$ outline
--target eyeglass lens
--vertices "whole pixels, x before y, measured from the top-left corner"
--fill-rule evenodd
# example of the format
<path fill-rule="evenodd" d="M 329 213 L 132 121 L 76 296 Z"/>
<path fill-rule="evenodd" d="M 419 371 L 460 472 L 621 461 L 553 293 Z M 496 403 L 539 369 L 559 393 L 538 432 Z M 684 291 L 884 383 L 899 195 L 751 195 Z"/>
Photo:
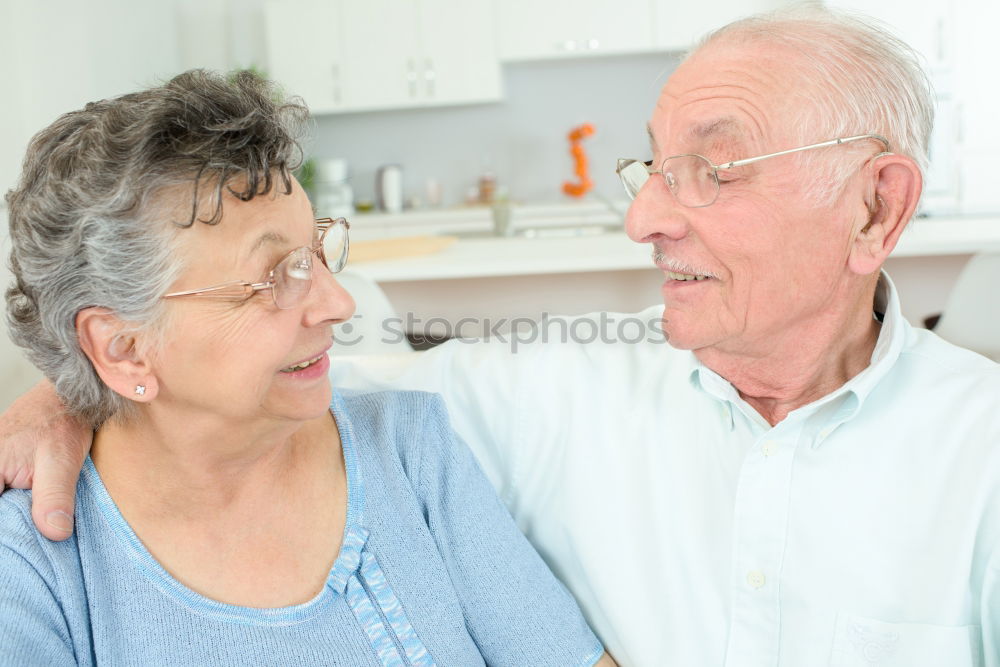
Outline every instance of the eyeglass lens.
<path fill-rule="evenodd" d="M 626 192 L 631 199 L 634 199 L 649 177 L 648 167 L 645 163 L 638 161 L 622 161 L 625 165 L 619 167 L 619 175 L 625 188 Z"/>
<path fill-rule="evenodd" d="M 666 159 L 657 173 L 662 174 L 665 184 L 677 200 L 682 204 L 689 207 L 701 207 L 709 205 L 715 201 L 719 188 L 716 171 L 708 160 L 698 155 L 685 155 Z M 628 196 L 634 199 L 651 176 L 647 163 L 632 160 L 618 171 Z"/>
<path fill-rule="evenodd" d="M 701 207 L 706 206 L 714 202 L 718 194 L 718 184 L 716 171 L 706 159 L 696 155 L 687 155 L 667 159 L 661 169 L 668 187 L 680 203 L 689 207 Z"/>
<path fill-rule="evenodd" d="M 274 284 L 272 290 L 274 301 L 278 308 L 283 309 L 291 308 L 302 300 L 308 293 L 311 287 L 314 267 L 314 252 L 307 248 L 300 248 L 290 254 L 275 267 L 273 275 Z M 320 232 L 323 241 L 317 249 L 317 254 L 324 265 L 333 273 L 341 271 L 346 263 L 348 252 L 348 235 L 346 225 L 342 223 L 334 223 L 326 230 Z"/>
<path fill-rule="evenodd" d="M 345 267 L 348 258 L 349 246 L 348 232 L 346 224 L 342 222 L 335 222 L 323 234 L 322 244 L 323 262 L 332 273 L 338 273 Z"/>
<path fill-rule="evenodd" d="M 278 308 L 283 309 L 290 308 L 300 301 L 308 293 L 312 283 L 313 253 L 307 248 L 300 248 L 290 254 L 275 267 L 273 274 L 274 283 L 272 290 L 274 301 Z"/>

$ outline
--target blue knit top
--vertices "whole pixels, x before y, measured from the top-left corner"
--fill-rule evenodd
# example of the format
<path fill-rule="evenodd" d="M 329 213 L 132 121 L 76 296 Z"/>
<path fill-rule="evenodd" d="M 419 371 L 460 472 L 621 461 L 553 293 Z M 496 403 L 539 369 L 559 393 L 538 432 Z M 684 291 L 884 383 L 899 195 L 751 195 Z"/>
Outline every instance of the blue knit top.
<path fill-rule="evenodd" d="M 323 589 L 313 600 L 294 606 L 264 609 L 223 604 L 200 595 L 171 577 L 144 547 L 111 500 L 92 462 L 87 459 L 78 486 L 74 536 L 64 542 L 49 542 L 35 531 L 30 516 L 30 491 L 11 490 L 0 497 L 0 665 L 340 665 L 349 666 L 592 665 L 604 652 L 572 599 L 516 527 L 466 446 L 453 435 L 439 397 L 415 392 L 384 392 L 345 397 L 335 394 L 331 409 L 340 430 L 348 482 L 348 511 L 342 546 Z"/>

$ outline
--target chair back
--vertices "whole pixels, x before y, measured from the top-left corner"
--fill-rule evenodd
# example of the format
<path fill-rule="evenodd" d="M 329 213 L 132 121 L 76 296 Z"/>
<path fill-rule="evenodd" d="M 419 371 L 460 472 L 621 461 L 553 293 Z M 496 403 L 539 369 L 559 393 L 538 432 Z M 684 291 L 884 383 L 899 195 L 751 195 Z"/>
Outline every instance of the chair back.
<path fill-rule="evenodd" d="M 949 296 L 939 321 L 934 331 L 947 341 L 1000 361 L 1000 254 L 983 253 L 974 255 L 965 266 Z"/>
<path fill-rule="evenodd" d="M 334 355 L 368 355 L 395 354 L 414 351 L 402 332 L 403 328 L 389 299 L 376 282 L 363 273 L 345 269 L 334 277 L 352 296 L 356 303 L 355 315 L 351 320 L 334 328 Z"/>

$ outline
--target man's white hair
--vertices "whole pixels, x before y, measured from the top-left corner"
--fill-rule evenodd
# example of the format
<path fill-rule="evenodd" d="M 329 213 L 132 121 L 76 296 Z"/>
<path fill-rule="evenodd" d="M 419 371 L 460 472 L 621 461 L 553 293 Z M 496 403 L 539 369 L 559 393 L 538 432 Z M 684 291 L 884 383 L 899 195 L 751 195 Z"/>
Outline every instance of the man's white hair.
<path fill-rule="evenodd" d="M 700 50 L 715 45 L 755 45 L 771 43 L 797 55 L 784 61 L 799 91 L 790 102 L 795 105 L 795 127 L 790 129 L 802 145 L 853 135 L 875 133 L 888 138 L 891 151 L 913 158 L 923 174 L 927 171 L 929 142 L 933 122 L 934 106 L 931 84 L 920 62 L 920 56 L 882 24 L 869 17 L 808 3 L 735 21 L 705 36 L 687 57 L 695 56 Z M 809 193 L 816 203 L 829 203 L 843 188 L 851 172 L 856 169 L 858 151 L 870 150 L 860 143 L 858 147 L 838 148 L 834 158 L 827 150 L 808 151 L 796 156 L 802 167 L 814 175 Z M 780 150 L 791 146 L 775 146 L 772 150 Z"/>

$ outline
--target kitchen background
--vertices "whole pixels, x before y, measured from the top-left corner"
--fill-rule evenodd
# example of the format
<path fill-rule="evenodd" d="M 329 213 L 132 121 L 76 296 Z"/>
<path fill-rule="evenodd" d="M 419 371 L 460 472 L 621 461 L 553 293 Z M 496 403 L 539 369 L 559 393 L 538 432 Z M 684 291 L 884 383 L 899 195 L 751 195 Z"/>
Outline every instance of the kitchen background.
<path fill-rule="evenodd" d="M 706 31 L 735 17 L 782 4 L 779 0 L 724 0 L 712 3 L 679 3 L 674 0 L 360 0 L 177 0 L 149 3 L 114 0 L 31 2 L 5 0 L 0 6 L 0 83 L 6 100 L 0 112 L 0 188 L 14 184 L 27 139 L 59 114 L 93 100 L 148 85 L 190 67 L 257 67 L 306 100 L 316 117 L 305 150 L 319 167 L 319 181 L 329 158 L 343 159 L 349 188 L 332 190 L 333 203 L 347 192 L 360 208 L 375 202 L 377 169 L 386 164 L 400 165 L 402 213 L 357 213 L 351 217 L 356 238 L 371 241 L 372 262 L 357 262 L 361 290 L 377 281 L 397 312 L 452 321 L 465 317 L 538 317 L 542 312 L 570 314 L 600 309 L 635 310 L 659 301 L 659 273 L 649 268 L 648 251 L 629 243 L 618 229 L 625 205 L 614 170 L 615 158 L 648 154 L 645 124 L 658 92 L 684 50 Z M 1000 8 L 971 0 L 882 1 L 838 0 L 832 3 L 880 16 L 923 54 L 936 86 L 938 114 L 923 212 L 932 216 L 915 224 L 913 242 L 889 262 L 911 322 L 942 309 L 953 283 L 972 252 L 1000 243 L 1000 188 L 995 187 L 992 164 L 1000 148 L 1000 128 L 993 118 L 1000 96 L 990 62 L 975 53 L 992 42 Z M 594 190 L 578 202 L 562 193 L 562 183 L 575 180 L 566 133 L 586 122 L 597 131 L 584 141 Z M 1 409 L 37 376 L 5 337 L 0 341 Z M 497 219 L 511 220 L 507 234 L 490 238 Z M 495 200 L 492 206 L 465 203 L 482 195 Z M 5 211 L 1 212 L 3 251 L 7 252 Z"/>

